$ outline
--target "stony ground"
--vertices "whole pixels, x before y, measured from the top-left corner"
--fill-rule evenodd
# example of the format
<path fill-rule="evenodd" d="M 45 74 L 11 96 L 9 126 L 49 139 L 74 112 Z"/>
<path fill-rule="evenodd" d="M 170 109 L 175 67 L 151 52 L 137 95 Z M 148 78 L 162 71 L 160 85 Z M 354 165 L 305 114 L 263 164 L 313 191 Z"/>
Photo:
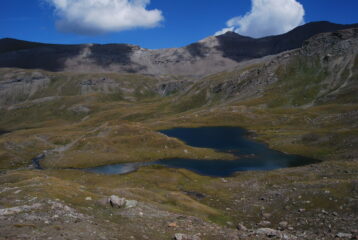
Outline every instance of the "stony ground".
<path fill-rule="evenodd" d="M 35 170 L 21 170 L 9 171 L 1 175 L 0 210 L 1 239 L 172 239 L 176 233 L 186 234 L 194 239 L 356 239 L 358 222 L 357 216 L 358 204 L 357 160 L 350 162 L 330 162 L 304 167 L 280 170 L 269 172 L 241 173 L 229 178 L 212 178 L 200 176 L 185 170 L 179 170 L 149 167 L 142 169 L 135 173 L 123 176 L 102 176 L 74 170 L 39 171 Z M 105 199 L 113 194 L 138 201 L 136 206 L 129 208 L 114 208 Z M 172 177 L 168 182 L 163 182 L 163 178 Z"/>

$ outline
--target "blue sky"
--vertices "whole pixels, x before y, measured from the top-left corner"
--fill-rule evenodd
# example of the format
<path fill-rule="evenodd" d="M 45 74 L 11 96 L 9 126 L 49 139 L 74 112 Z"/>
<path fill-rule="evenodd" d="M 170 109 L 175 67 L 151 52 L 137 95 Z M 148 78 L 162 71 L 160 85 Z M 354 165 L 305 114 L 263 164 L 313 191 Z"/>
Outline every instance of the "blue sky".
<path fill-rule="evenodd" d="M 282 1 L 297 2 L 304 8 L 304 22 L 325 20 L 341 24 L 358 23 L 358 0 L 352 0 L 221 0 L 133 0 L 137 5 L 129 7 L 130 11 L 125 11 L 121 9 L 109 9 L 108 17 L 104 17 L 106 13 L 104 8 L 102 15 L 92 17 L 90 24 L 84 22 L 88 17 L 87 13 L 92 9 L 83 10 L 85 6 L 76 5 L 79 11 L 72 11 L 75 5 L 65 8 L 61 8 L 63 1 L 69 1 L 85 2 L 88 0 L 3 0 L 0 12 L 0 38 L 8 37 L 40 42 L 73 44 L 78 43 L 129 43 L 152 49 L 168 47 L 176 47 L 183 46 L 214 34 L 219 31 L 229 29 L 245 35 L 256 37 L 279 33 L 302 23 L 302 9 L 296 5 L 288 6 L 288 11 L 294 11 L 286 14 L 287 10 L 275 11 L 281 7 L 274 6 L 275 1 Z M 244 19 L 234 17 L 243 16 L 252 10 L 253 1 L 264 6 L 259 6 L 256 11 Z M 284 30 L 279 22 L 280 22 L 288 22 Z M 274 19 L 264 24 L 261 24 L 264 19 Z M 102 0 L 106 1 L 114 1 L 124 2 L 128 0 Z M 282 14 L 278 18 L 273 14 Z M 56 6 L 58 11 L 53 11 Z M 269 14 L 268 18 L 263 15 Z"/>

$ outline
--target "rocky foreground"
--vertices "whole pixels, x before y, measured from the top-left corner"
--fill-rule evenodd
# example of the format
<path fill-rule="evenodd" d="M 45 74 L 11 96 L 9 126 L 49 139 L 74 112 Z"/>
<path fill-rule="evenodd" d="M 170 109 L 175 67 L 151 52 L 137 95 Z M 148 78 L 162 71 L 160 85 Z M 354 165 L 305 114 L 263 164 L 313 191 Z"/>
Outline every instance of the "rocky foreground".
<path fill-rule="evenodd" d="M 222 179 L 202 177 L 184 170 L 178 170 L 147 168 L 126 176 L 101 176 L 73 170 L 53 170 L 39 171 L 23 170 L 9 171 L 1 176 L 1 207 L 0 211 L 1 237 L 5 239 L 356 239 L 358 235 L 357 222 L 358 183 L 356 177 L 358 173 L 357 160 L 350 162 L 333 162 L 298 168 L 280 170 L 267 173 L 241 173 L 231 178 Z M 169 177 L 171 183 L 162 183 L 161 177 Z M 210 221 L 202 219 L 204 215 L 209 216 Z M 161 193 L 156 185 L 165 192 Z M 211 186 L 202 186 L 203 182 Z"/>

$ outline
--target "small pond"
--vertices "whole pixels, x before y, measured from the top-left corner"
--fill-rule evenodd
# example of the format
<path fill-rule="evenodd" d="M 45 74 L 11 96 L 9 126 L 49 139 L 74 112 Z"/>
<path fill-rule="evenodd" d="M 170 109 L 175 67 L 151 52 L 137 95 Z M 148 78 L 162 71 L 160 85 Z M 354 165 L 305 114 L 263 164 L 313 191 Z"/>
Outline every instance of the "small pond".
<path fill-rule="evenodd" d="M 236 156 L 236 160 L 203 160 L 179 158 L 158 160 L 154 162 L 133 163 L 109 165 L 87 169 L 88 171 L 97 173 L 108 174 L 124 174 L 132 172 L 143 166 L 154 165 L 160 165 L 172 168 L 184 168 L 202 175 L 218 177 L 227 177 L 232 175 L 236 172 L 254 170 L 271 170 L 283 168 L 302 166 L 319 162 L 318 160 L 300 156 L 287 154 L 271 149 L 265 144 L 248 139 L 248 133 L 245 129 L 238 127 L 202 127 L 198 128 L 177 128 L 159 131 L 170 137 L 178 138 L 190 146 L 204 148 L 211 148 L 218 151 L 231 153 Z"/>

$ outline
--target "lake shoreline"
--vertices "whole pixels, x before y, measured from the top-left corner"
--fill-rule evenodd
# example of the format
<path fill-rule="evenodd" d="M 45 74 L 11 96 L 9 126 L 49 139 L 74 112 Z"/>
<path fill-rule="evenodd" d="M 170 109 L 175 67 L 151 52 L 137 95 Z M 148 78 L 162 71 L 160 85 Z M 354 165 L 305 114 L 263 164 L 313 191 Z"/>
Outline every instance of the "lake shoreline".
<path fill-rule="evenodd" d="M 249 171 L 266 171 L 289 167 L 296 167 L 322 162 L 319 160 L 291 154 L 287 154 L 269 148 L 267 144 L 255 141 L 249 137 L 249 131 L 240 127 L 217 126 L 217 127 L 182 128 L 184 127 L 161 130 L 159 132 L 167 136 L 176 138 L 192 147 L 205 148 L 209 148 L 220 152 L 233 154 L 236 158 L 232 160 L 218 159 L 214 160 L 183 158 L 174 158 L 162 159 L 150 162 L 144 162 L 126 163 L 106 165 L 92 168 L 87 168 L 86 171 L 104 174 L 127 174 L 136 171 L 142 167 L 157 165 L 172 168 L 183 168 L 194 172 L 201 175 L 215 177 L 228 177 L 233 176 L 236 172 Z"/>

